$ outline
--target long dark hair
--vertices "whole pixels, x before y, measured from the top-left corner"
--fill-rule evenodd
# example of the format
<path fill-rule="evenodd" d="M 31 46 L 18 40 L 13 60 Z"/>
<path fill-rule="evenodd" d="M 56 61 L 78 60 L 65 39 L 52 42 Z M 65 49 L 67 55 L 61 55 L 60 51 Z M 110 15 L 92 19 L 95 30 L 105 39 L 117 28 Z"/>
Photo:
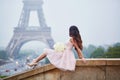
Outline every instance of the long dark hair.
<path fill-rule="evenodd" d="M 82 41 L 79 31 L 77 27 L 73 25 L 74 26 L 70 26 L 69 31 L 69 36 L 73 38 L 73 40 L 77 43 L 78 47 L 82 50 L 83 48 Z"/>

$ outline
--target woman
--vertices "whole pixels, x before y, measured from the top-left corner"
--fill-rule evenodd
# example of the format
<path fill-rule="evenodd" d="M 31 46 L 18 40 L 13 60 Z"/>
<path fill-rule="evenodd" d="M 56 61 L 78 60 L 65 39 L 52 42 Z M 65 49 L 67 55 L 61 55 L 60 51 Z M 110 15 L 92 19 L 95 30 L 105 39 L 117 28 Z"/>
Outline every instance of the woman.
<path fill-rule="evenodd" d="M 80 58 L 84 61 L 82 62 L 85 62 L 85 60 L 82 53 L 83 46 L 82 45 L 82 41 L 78 28 L 75 26 L 71 26 L 69 29 L 69 34 L 70 38 L 69 41 L 64 45 L 66 46 L 64 50 L 62 51 L 57 51 L 54 49 L 45 49 L 43 53 L 35 59 L 29 64 L 27 65 L 32 66 L 38 65 L 36 64 L 41 60 L 46 57 L 48 58 L 51 64 L 52 64 L 57 68 L 62 69 L 60 70 L 65 70 L 74 71 L 75 69 L 76 60 L 74 55 L 72 51 L 73 46 L 74 47 L 79 57 Z"/>

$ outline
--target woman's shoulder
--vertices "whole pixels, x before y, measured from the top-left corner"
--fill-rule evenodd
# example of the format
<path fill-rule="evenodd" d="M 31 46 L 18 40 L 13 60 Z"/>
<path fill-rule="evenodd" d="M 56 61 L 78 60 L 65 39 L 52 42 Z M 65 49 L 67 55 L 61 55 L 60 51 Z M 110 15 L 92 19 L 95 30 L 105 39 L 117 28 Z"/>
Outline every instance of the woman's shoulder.
<path fill-rule="evenodd" d="M 73 41 L 73 37 L 70 37 L 70 41 Z"/>
<path fill-rule="evenodd" d="M 70 42 L 73 43 L 73 39 L 74 38 L 70 37 Z"/>

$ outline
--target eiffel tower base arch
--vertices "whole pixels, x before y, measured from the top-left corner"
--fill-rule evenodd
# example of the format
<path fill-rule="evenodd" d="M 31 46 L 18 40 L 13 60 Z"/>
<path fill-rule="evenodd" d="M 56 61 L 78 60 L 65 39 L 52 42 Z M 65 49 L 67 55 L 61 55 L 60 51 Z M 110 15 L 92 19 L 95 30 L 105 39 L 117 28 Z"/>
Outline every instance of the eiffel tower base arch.
<path fill-rule="evenodd" d="M 26 43 L 30 41 L 40 41 L 46 44 L 49 48 L 53 48 L 54 42 L 53 38 L 51 36 L 50 28 L 48 28 L 43 31 L 39 30 L 40 31 L 19 31 L 18 32 L 17 27 L 14 32 L 14 34 L 7 48 L 6 49 L 8 56 L 15 59 L 16 57 L 17 59 L 17 56 L 22 46 Z"/>

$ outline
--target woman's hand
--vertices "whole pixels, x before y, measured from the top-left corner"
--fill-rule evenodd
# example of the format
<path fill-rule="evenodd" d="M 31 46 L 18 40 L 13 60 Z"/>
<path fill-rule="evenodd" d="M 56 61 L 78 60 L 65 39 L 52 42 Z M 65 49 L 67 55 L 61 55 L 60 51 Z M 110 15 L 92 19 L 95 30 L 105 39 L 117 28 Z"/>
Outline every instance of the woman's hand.
<path fill-rule="evenodd" d="M 85 64 L 86 62 L 86 61 L 84 57 L 83 56 L 82 60 Z"/>
<path fill-rule="evenodd" d="M 72 37 L 70 40 L 72 42 L 74 47 L 75 47 L 78 54 L 79 58 L 81 58 L 84 63 L 86 63 L 86 61 L 84 57 L 83 58 L 83 54 L 81 50 L 78 46 L 76 42 L 75 43 Z"/>

